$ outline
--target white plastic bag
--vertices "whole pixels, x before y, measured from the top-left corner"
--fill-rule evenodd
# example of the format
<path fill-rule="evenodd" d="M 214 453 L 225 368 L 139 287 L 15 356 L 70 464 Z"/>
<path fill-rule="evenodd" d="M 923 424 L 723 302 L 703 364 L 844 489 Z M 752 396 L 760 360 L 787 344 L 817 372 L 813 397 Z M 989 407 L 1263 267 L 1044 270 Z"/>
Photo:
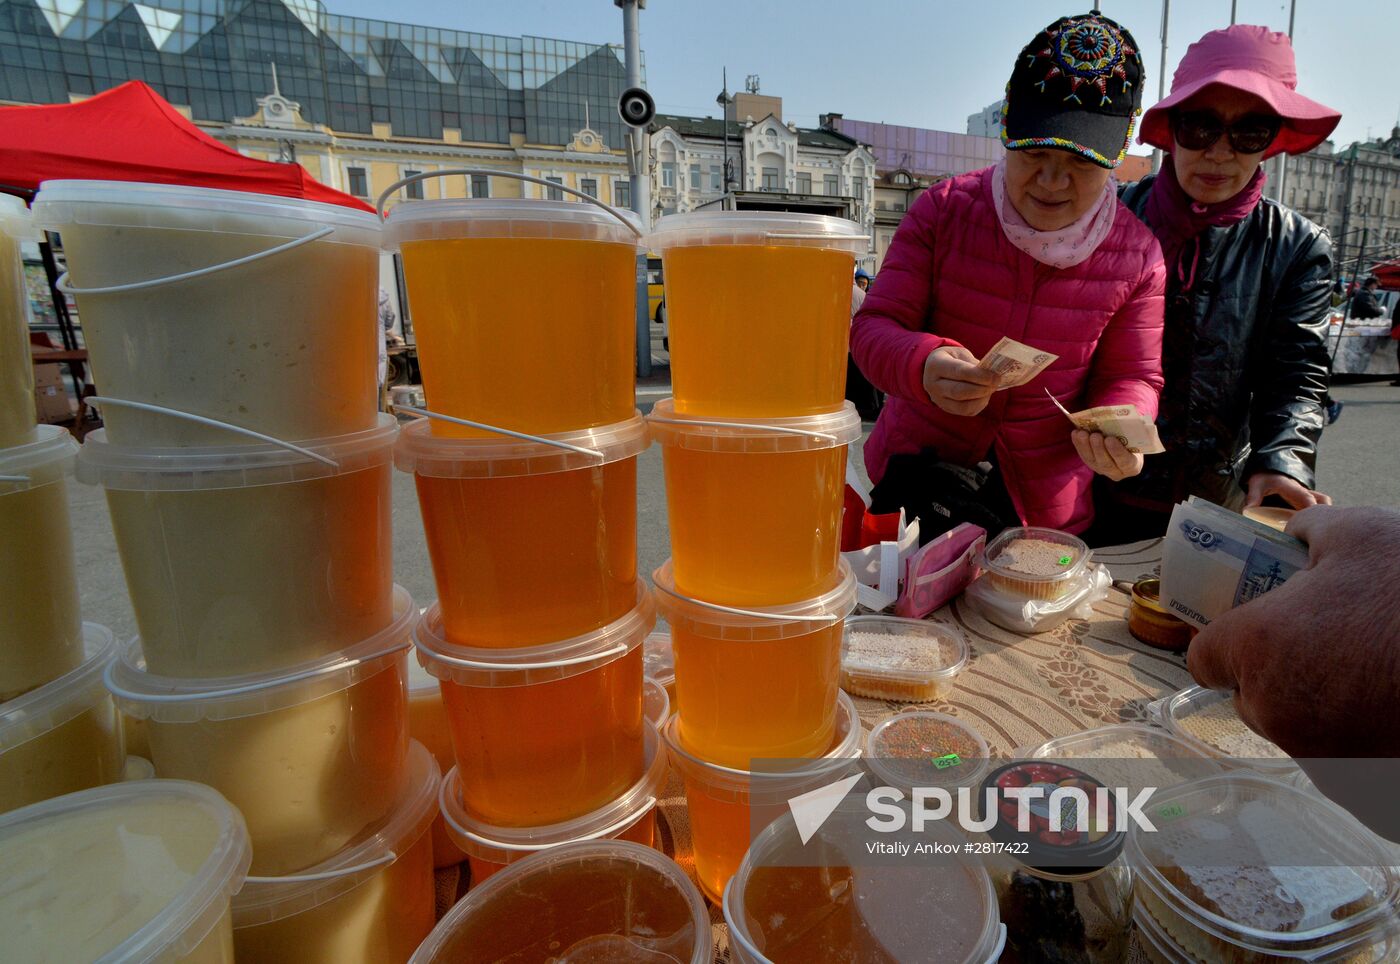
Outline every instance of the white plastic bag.
<path fill-rule="evenodd" d="M 1054 629 L 1070 618 L 1088 619 L 1092 613 L 1092 605 L 1108 596 L 1112 583 L 1112 578 L 1106 565 L 1091 562 L 1075 581 L 1075 586 L 1066 594 L 1055 600 L 1029 599 L 1020 593 L 1008 592 L 994 585 L 984 574 L 972 582 L 963 596 L 974 611 L 1001 628 L 1023 635 L 1030 635 Z"/>

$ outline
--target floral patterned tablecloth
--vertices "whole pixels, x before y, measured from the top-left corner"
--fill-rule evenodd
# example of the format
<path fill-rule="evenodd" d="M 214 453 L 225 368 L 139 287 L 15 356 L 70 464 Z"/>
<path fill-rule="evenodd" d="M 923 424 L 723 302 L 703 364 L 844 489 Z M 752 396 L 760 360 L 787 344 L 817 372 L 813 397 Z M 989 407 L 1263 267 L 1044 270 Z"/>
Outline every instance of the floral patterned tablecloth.
<path fill-rule="evenodd" d="M 958 625 L 970 643 L 972 657 L 947 698 L 923 705 L 867 699 L 855 699 L 865 730 L 887 715 L 916 706 L 954 715 L 969 721 L 987 740 L 993 757 L 1007 757 L 1014 749 L 1038 745 L 1049 739 L 1107 724 L 1145 720 L 1147 704 L 1191 684 L 1184 657 L 1145 646 L 1127 631 L 1128 595 L 1115 587 L 1086 620 L 1073 619 L 1051 631 L 1033 636 L 1020 636 L 988 623 L 958 599 L 929 618 Z M 674 772 L 660 803 L 657 845 L 694 876 L 684 791 Z M 1159 573 L 1161 540 L 1095 550 L 1094 559 L 1108 566 L 1115 580 L 1130 582 Z M 711 907 L 716 964 L 729 964 L 728 934 L 718 907 Z M 464 884 L 451 872 L 439 872 L 439 906 L 445 911 Z M 1142 960 L 1134 947 L 1130 962 Z"/>

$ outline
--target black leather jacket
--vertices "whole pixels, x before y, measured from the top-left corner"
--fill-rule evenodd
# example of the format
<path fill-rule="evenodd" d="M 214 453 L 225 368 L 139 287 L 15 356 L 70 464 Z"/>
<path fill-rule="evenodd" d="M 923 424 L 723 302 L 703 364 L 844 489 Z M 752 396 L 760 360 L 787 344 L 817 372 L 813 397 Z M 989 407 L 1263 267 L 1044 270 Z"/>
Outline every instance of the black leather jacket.
<path fill-rule="evenodd" d="M 1315 484 L 1316 447 L 1325 423 L 1324 402 L 1331 372 L 1327 340 L 1332 265 L 1330 239 L 1321 228 L 1287 207 L 1262 199 L 1249 215 L 1233 226 L 1208 228 L 1200 237 L 1200 256 L 1193 288 L 1183 294 L 1176 265 L 1169 265 L 1163 359 L 1165 382 L 1157 424 L 1167 453 L 1147 457 L 1143 474 L 1116 487 L 1123 501 L 1162 509 L 1194 494 L 1234 509 L 1244 504 L 1244 480 L 1260 471 L 1284 473 L 1311 489 Z M 1153 178 L 1149 176 L 1121 191 L 1123 202 L 1142 219 Z"/>

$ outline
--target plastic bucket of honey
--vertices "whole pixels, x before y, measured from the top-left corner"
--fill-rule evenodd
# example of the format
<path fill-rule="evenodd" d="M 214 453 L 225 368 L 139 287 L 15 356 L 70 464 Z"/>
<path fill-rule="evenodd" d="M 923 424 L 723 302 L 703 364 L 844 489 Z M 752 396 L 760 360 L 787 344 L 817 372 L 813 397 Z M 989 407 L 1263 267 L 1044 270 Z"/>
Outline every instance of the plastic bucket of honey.
<path fill-rule="evenodd" d="M 649 726 L 643 715 L 642 642 L 656 621 L 650 596 L 639 586 L 629 613 L 600 629 L 554 644 L 505 650 L 461 647 L 447 641 L 437 603 L 424 612 L 415 633 L 419 661 L 440 683 L 458 769 L 463 807 L 475 820 L 502 827 L 532 827 L 577 818 L 611 802 L 643 776 L 645 731 Z"/>
<path fill-rule="evenodd" d="M 792 602 L 818 595 L 829 588 L 836 575 L 848 445 L 861 436 L 861 420 L 850 402 L 827 414 L 797 418 L 715 421 L 678 414 L 672 399 L 662 399 L 647 417 L 653 438 L 662 446 L 672 553 L 677 587 L 683 593 L 712 602 L 740 606 L 760 606 Z"/>
<path fill-rule="evenodd" d="M 35 224 L 61 233 L 72 279 L 61 283 L 77 300 L 94 375 L 107 396 L 170 407 L 287 439 L 324 438 L 372 429 L 377 415 L 377 385 L 380 224 L 371 213 L 302 199 L 176 185 L 105 181 L 46 181 L 33 205 Z M 104 410 L 107 431 L 115 443 L 139 445 L 218 445 L 229 441 L 225 431 L 192 421 L 174 421 L 140 409 Z"/>
<path fill-rule="evenodd" d="M 21 241 L 37 239 L 28 211 L 21 199 L 7 195 L 0 195 L 0 449 L 26 444 L 35 440 L 36 414 L 32 357 L 29 338 L 28 303 L 20 246 Z"/>
<path fill-rule="evenodd" d="M 705 894 L 718 905 L 725 887 L 748 851 L 753 829 L 787 813 L 790 798 L 831 783 L 849 774 L 861 754 L 862 729 L 855 705 L 845 693 L 838 694 L 837 727 L 825 755 L 801 766 L 757 771 L 720 766 L 686 749 L 678 733 L 679 716 L 673 716 L 664 733 L 672 764 L 682 777 L 690 820 L 696 873 Z"/>
<path fill-rule="evenodd" d="M 624 840 L 599 840 L 566 844 L 518 861 L 473 890 L 452 908 L 410 959 L 410 964 L 491 964 L 501 961 L 645 961 L 708 964 L 713 956 L 709 911 L 695 886 L 675 862 L 647 846 Z"/>
<path fill-rule="evenodd" d="M 139 638 L 124 647 L 106 672 L 106 685 L 126 713 L 146 720 L 152 762 L 159 777 L 191 780 L 213 786 L 243 813 L 254 848 L 252 869 L 259 875 L 284 876 L 327 860 L 386 817 L 403 792 L 408 752 L 406 680 L 412 625 L 418 612 L 407 592 L 396 587 L 393 624 L 336 654 L 280 672 L 213 679 L 171 678 L 146 671 Z"/>
<path fill-rule="evenodd" d="M 394 455 L 398 469 L 414 474 L 437 587 L 445 640 L 458 647 L 503 648 L 538 646 L 590 632 L 624 616 L 636 603 L 636 456 L 649 444 L 645 421 L 633 411 L 627 420 L 599 428 L 541 437 L 534 441 L 505 438 L 437 438 L 425 419 L 404 426 Z M 541 592 L 548 592 L 548 605 L 541 605 Z"/>
<path fill-rule="evenodd" d="M 387 817 L 336 854 L 296 874 L 250 877 L 232 904 L 234 946 L 239 959 L 274 964 L 290 964 L 312 960 L 365 964 L 406 960 L 436 923 L 431 824 L 437 812 L 437 796 L 441 778 L 435 759 L 420 743 L 409 743 L 404 786 Z"/>
<path fill-rule="evenodd" d="M 753 758 L 819 757 L 827 752 L 838 724 L 837 701 L 844 618 L 854 609 L 857 583 L 843 561 L 834 584 L 823 594 L 790 605 L 745 609 L 718 606 L 677 592 L 670 561 L 654 572 L 658 608 L 670 625 L 674 655 L 679 739 L 693 754 L 725 766 L 746 770 Z"/>
<path fill-rule="evenodd" d="M 653 847 L 655 839 L 656 807 L 668 774 L 668 764 L 664 743 L 654 726 L 645 732 L 645 769 L 641 778 L 613 801 L 579 818 L 543 826 L 518 828 L 492 826 L 472 818 L 461 804 L 461 785 L 456 769 L 450 771 L 443 781 L 440 805 L 450 840 L 467 855 L 473 888 L 507 866 L 534 854 L 571 842 L 599 839 L 622 839 Z"/>
<path fill-rule="evenodd" d="M 556 433 L 625 421 L 634 408 L 637 229 L 602 207 L 578 202 L 491 198 L 402 204 L 389 212 L 385 224 L 385 245 L 401 255 L 428 409 L 532 433 Z M 481 430 L 437 424 L 432 433 L 444 436 L 482 436 Z"/>
<path fill-rule="evenodd" d="M 858 223 L 823 215 L 763 212 L 700 212 L 662 217 L 647 240 L 663 256 L 672 380 L 678 413 L 763 418 L 824 413 L 840 408 L 843 404 L 855 257 L 868 251 L 868 240 Z"/>
<path fill-rule="evenodd" d="M 225 677 L 278 671 L 329 655 L 383 630 L 394 620 L 390 489 L 396 421 L 385 414 L 374 429 L 345 436 L 299 442 L 187 447 L 115 445 L 103 429 L 89 434 L 78 455 L 77 480 L 103 487 L 149 671 L 174 678 Z"/>

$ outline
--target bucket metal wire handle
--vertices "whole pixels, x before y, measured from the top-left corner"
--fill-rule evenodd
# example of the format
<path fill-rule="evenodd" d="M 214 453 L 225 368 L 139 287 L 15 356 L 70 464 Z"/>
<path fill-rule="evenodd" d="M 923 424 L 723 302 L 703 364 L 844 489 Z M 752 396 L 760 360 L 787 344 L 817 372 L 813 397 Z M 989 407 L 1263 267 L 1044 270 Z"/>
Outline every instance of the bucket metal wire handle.
<path fill-rule="evenodd" d="M 516 852 L 530 853 L 555 848 L 559 843 L 543 844 L 512 844 L 484 837 L 462 827 L 448 812 L 446 808 L 440 805 L 440 812 L 451 830 L 463 837 L 483 846 Z M 623 817 L 614 823 L 597 831 L 571 838 L 566 842 L 571 843 L 601 839 L 609 839 L 636 821 L 649 810 L 656 806 L 657 798 L 651 795 L 644 806 L 639 807 L 637 812 Z M 442 793 L 447 793 L 448 785 L 444 780 Z"/>
<path fill-rule="evenodd" d="M 830 614 L 818 615 L 780 614 L 727 606 L 708 602 L 685 595 L 673 589 L 657 584 L 656 589 L 678 600 L 722 613 L 778 622 L 793 622 L 832 623 L 844 617 Z"/>
<path fill-rule="evenodd" d="M 381 219 L 385 216 L 384 205 L 397 190 L 409 184 L 437 177 L 456 176 L 475 176 L 502 177 L 532 183 L 575 196 L 606 211 L 631 231 L 640 240 L 645 236 L 643 231 L 629 220 L 617 209 L 581 191 L 541 178 L 516 172 L 474 168 L 454 168 L 410 175 L 391 184 L 379 197 L 376 203 L 376 209 Z"/>
<path fill-rule="evenodd" d="M 204 276 L 251 263 L 284 253 L 334 234 L 335 226 L 323 226 L 310 234 L 259 252 L 229 261 L 170 276 L 122 284 L 91 288 L 79 288 L 71 286 L 68 271 L 62 272 L 55 284 L 59 291 L 67 295 L 95 295 L 120 293 L 148 289 Z"/>
<path fill-rule="evenodd" d="M 546 670 L 571 666 L 597 661 L 626 653 L 630 647 L 623 643 L 609 649 L 576 657 L 532 663 L 505 663 L 476 661 L 448 655 L 435 649 L 429 649 L 432 660 L 439 661 L 469 669 L 485 671 L 504 672 Z"/>
<path fill-rule="evenodd" d="M 218 699 L 263 691 L 273 686 L 280 686 L 336 673 L 385 657 L 409 648 L 413 644 L 406 640 L 383 651 L 358 658 L 337 660 L 333 663 L 278 677 L 274 680 L 247 684 L 214 690 L 186 691 L 171 693 L 139 693 L 126 688 L 116 681 L 113 674 L 120 661 L 114 659 L 104 670 L 104 684 L 113 695 L 136 703 L 179 703 Z"/>
<path fill-rule="evenodd" d="M 27 483 L 31 481 L 31 477 L 24 475 L 0 475 L 0 483 Z"/>
<path fill-rule="evenodd" d="M 269 877 L 249 875 L 244 881 L 261 884 L 298 883 L 330 880 L 350 876 L 368 870 L 389 865 L 396 861 L 398 856 L 394 850 L 388 850 L 378 858 L 350 867 L 317 873 Z"/>
<path fill-rule="evenodd" d="M 505 436 L 554 447 L 603 460 L 607 457 L 602 451 L 574 445 L 544 436 L 539 436 L 434 412 L 424 409 L 408 406 L 394 405 L 395 411 L 399 411 L 423 418 L 431 419 L 478 429 Z"/>
<path fill-rule="evenodd" d="M 82 401 L 91 408 L 109 405 L 166 415 L 225 430 L 275 445 L 319 462 L 338 470 L 341 466 L 335 460 L 293 443 L 230 423 L 166 407 L 135 401 L 102 396 L 89 396 Z"/>
<path fill-rule="evenodd" d="M 775 231 L 769 231 L 764 234 L 765 239 L 774 240 L 822 240 L 843 242 L 850 241 L 870 241 L 870 235 L 839 235 L 819 233 L 785 232 Z"/>
<path fill-rule="evenodd" d="M 692 426 L 757 430 L 812 438 L 835 444 L 839 443 L 839 438 L 832 434 L 791 427 L 747 422 L 670 418 L 647 415 L 648 421 L 663 424 L 682 426 Z"/>

